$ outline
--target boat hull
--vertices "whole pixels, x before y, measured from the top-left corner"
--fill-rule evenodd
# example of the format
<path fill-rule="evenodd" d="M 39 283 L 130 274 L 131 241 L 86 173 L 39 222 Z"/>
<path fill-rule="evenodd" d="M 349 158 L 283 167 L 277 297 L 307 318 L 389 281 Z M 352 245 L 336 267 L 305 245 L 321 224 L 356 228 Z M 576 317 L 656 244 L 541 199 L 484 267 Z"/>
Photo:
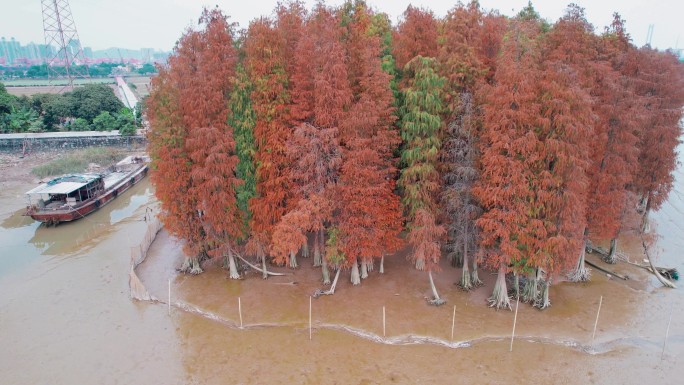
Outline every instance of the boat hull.
<path fill-rule="evenodd" d="M 71 208 L 49 209 L 43 209 L 30 206 L 26 214 L 35 220 L 51 225 L 56 225 L 63 222 L 68 222 L 80 219 L 98 210 L 136 184 L 146 176 L 148 169 L 148 165 L 144 164 L 134 170 L 125 177 L 119 182 L 107 189 L 100 195 Z"/>

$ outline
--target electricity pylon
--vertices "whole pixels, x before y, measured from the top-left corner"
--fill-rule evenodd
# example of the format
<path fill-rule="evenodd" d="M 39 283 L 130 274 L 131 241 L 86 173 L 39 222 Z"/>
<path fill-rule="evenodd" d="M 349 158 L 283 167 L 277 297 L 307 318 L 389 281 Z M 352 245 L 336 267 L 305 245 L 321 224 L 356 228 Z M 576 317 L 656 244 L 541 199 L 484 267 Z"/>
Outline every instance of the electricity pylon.
<path fill-rule="evenodd" d="M 90 78 L 84 55 L 70 8 L 68 0 L 42 0 L 42 9 L 45 43 L 48 47 L 53 46 L 57 47 L 56 51 L 48 50 L 47 68 L 49 81 L 59 78 L 64 78 L 68 80 L 67 90 L 73 90 L 75 78 Z M 65 71 L 59 71 L 58 67 L 63 67 Z"/>

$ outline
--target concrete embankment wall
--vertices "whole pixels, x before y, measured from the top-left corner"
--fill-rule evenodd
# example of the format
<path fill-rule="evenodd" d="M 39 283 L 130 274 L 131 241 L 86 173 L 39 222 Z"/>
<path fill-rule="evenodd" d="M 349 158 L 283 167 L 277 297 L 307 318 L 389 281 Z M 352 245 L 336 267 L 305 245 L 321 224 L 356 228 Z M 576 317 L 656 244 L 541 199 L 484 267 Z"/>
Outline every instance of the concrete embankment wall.
<path fill-rule="evenodd" d="M 57 133 L 27 134 L 6 134 L 0 135 L 0 152 L 9 153 L 20 154 L 24 152 L 38 152 L 91 147 L 104 147 L 141 148 L 147 144 L 144 135 L 124 136 L 119 135 L 116 131 L 108 133 L 94 132 L 85 132 L 77 133 L 73 132 Z"/>

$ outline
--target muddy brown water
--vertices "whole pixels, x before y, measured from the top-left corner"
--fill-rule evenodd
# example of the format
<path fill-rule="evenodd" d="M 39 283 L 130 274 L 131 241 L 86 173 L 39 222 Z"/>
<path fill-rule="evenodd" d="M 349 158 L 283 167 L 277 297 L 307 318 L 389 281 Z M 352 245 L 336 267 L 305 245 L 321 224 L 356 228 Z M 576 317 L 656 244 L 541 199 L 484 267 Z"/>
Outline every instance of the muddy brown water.
<path fill-rule="evenodd" d="M 315 384 L 570 383 L 575 384 L 680 383 L 684 370 L 680 357 L 684 351 L 684 289 L 665 289 L 645 271 L 622 263 L 611 268 L 632 278 L 623 282 L 594 270 L 591 283 L 558 282 L 551 289 L 552 308 L 542 311 L 520 304 L 513 350 L 509 352 L 514 312 L 493 310 L 484 305 L 495 276 L 481 270 L 486 286 L 466 294 L 453 285 L 461 271 L 447 266 L 434 278 L 447 304 L 435 309 L 424 302 L 430 294 L 426 274 L 413 270 L 403 257 L 406 251 L 386 260 L 384 277 L 375 270 L 359 287 L 350 285 L 348 271 L 342 274 L 335 295 L 312 300 L 312 339 L 308 327 L 309 296 L 318 286 L 319 270 L 311 267 L 311 259 L 300 258 L 300 269 L 272 268 L 290 275 L 262 280 L 259 273 L 248 272 L 241 281 L 230 280 L 220 266 L 210 267 L 200 276 L 177 275 L 174 269 L 182 259 L 179 243 L 162 230 L 138 272 L 151 294 L 163 302 L 139 302 L 128 299 L 129 248 L 140 244 L 146 228 L 145 209 L 156 204 L 147 179 L 99 211 L 79 221 L 49 229 L 23 216 L 23 192 L 32 186 L 27 182 L 3 183 L 0 208 L 0 384 Z M 653 230 L 660 236 L 652 252 L 659 266 L 676 267 L 684 273 L 684 174 L 679 169 L 675 189 L 662 210 L 652 215 Z M 643 261 L 637 240 L 626 236 L 620 244 L 633 261 Z M 594 342 L 591 338 L 600 296 L 603 303 Z M 665 352 L 660 359 L 670 311 L 674 310 Z M 169 278 L 172 282 L 172 308 L 169 316 L 166 302 Z M 453 341 L 451 334 L 453 307 L 457 306 Z M 238 297 L 242 306 L 243 328 L 239 328 Z M 383 337 L 382 307 L 387 315 Z"/>

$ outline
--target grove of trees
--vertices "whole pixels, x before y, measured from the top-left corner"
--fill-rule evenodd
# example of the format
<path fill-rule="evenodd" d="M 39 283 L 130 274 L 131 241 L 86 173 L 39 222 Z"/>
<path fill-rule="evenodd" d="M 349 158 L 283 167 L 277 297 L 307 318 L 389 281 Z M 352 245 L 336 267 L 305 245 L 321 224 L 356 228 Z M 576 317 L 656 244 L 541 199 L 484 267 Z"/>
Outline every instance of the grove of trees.
<path fill-rule="evenodd" d="M 332 287 L 319 293 L 332 294 L 341 271 L 349 271 L 352 284 L 360 284 L 379 261 L 379 273 L 384 273 L 383 261 L 407 244 L 408 258 L 417 269 L 427 271 L 435 305 L 443 303 L 433 280 L 444 254 L 454 266 L 463 267 L 457 284 L 466 291 L 480 286 L 479 266 L 498 272 L 489 305 L 498 308 L 511 308 L 507 276 L 514 276 L 512 290 L 523 300 L 543 309 L 550 306 L 549 287 L 558 280 L 584 281 L 590 278 L 583 261 L 589 240 L 611 241 L 606 261 L 615 264 L 618 234 L 630 228 L 645 229 L 649 211 L 659 209 L 672 188 L 684 101 L 684 67 L 673 53 L 633 46 L 623 20 L 615 13 L 612 24 L 598 34 L 578 5 L 570 4 L 562 18 L 550 25 L 529 5 L 512 19 L 481 8 L 477 1 L 457 4 L 441 19 L 430 11 L 409 6 L 398 25 L 392 26 L 387 15 L 370 8 L 361 0 L 349 1 L 336 8 L 319 2 L 309 11 L 298 0 L 278 4 L 272 17 L 260 17 L 241 32 L 220 9 L 204 10 L 197 27 L 185 30 L 166 66 L 161 67 L 146 104 L 151 126 L 149 149 L 153 159 L 153 179 L 167 230 L 183 241 L 187 259 L 180 270 L 198 275 L 206 258 L 224 259 L 232 278 L 239 278 L 239 258 L 256 258 L 266 279 L 269 263 L 297 268 L 308 255 L 321 270 L 321 282 Z"/>
<path fill-rule="evenodd" d="M 111 87 L 101 84 L 91 84 L 76 88 L 72 91 L 61 94 L 36 94 L 30 97 L 25 96 L 17 97 L 9 94 L 0 82 L 0 133 L 12 133 L 54 131 L 60 130 L 71 131 L 105 131 L 118 130 L 123 135 L 131 135 L 136 133 L 136 118 L 131 110 L 127 109 L 114 93 Z"/>

